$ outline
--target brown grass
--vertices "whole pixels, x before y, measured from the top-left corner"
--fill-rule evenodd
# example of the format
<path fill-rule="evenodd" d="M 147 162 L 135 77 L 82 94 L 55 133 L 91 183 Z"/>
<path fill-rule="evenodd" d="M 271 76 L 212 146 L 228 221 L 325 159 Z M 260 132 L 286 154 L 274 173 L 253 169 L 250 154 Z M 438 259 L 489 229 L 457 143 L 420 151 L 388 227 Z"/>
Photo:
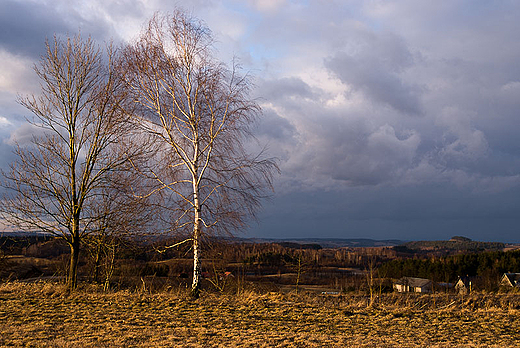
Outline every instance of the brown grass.
<path fill-rule="evenodd" d="M 183 291 L 165 291 L 153 294 L 142 292 L 119 291 L 105 294 L 94 288 L 84 288 L 72 294 L 59 285 L 41 282 L 32 284 L 10 283 L 0 285 L 0 345 L 34 347 L 512 347 L 520 344 L 520 295 L 475 295 L 464 297 L 443 295 L 389 294 L 382 297 L 374 308 L 367 308 L 366 295 L 319 296 L 314 294 L 276 293 L 260 294 L 247 290 L 238 295 L 206 293 L 199 300 L 190 300 Z"/>

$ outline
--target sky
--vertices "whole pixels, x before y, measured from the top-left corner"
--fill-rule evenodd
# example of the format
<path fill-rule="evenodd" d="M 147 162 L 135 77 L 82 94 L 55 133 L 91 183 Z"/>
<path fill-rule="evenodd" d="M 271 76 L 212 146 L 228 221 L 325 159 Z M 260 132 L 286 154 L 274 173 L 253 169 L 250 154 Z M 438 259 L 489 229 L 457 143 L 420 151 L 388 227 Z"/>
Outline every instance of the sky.
<path fill-rule="evenodd" d="M 437 1 L 399 0 L 336 1 L 332 0 L 200 0 L 175 2 L 168 0 L 1 0 L 0 12 L 0 169 L 13 160 L 12 144 L 30 140 L 32 130 L 24 119 L 32 117 L 17 101 L 17 95 L 39 94 L 39 83 L 33 69 L 44 49 L 45 39 L 58 35 L 90 35 L 98 42 L 130 42 L 136 38 L 147 20 L 157 11 L 171 11 L 180 6 L 207 24 L 216 39 L 217 57 L 225 63 L 231 63 L 235 56 L 254 78 L 255 88 L 252 95 L 262 107 L 263 117 L 255 129 L 258 141 L 267 146 L 270 155 L 279 159 L 281 174 L 276 177 L 274 194 L 264 204 L 251 228 L 237 235 L 245 237 L 283 238 L 362 238 L 416 240 L 444 240 L 456 235 L 484 241 L 520 242 L 520 76 L 520 2 L 512 0 L 495 1 L 463 0 Z"/>

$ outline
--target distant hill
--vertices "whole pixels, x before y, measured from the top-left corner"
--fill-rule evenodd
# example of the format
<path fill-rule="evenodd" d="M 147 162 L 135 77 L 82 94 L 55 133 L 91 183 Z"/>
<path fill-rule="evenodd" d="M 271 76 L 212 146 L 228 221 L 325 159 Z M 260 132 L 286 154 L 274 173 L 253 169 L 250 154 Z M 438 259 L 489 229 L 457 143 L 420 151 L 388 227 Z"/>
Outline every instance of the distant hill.
<path fill-rule="evenodd" d="M 362 239 L 346 239 L 324 238 L 311 238 L 277 239 L 255 238 L 251 238 L 247 239 L 240 239 L 238 241 L 258 243 L 276 243 L 293 247 L 299 245 L 307 246 L 308 245 L 318 245 L 324 248 L 360 247 L 374 247 L 395 246 L 402 245 L 406 241 L 398 240 L 384 240 Z"/>
<path fill-rule="evenodd" d="M 15 231 L 6 232 L 2 231 L 1 231 L 0 232 L 0 237 L 22 237 L 41 236 L 45 236 L 49 235 L 48 233 L 38 232 Z"/>
<path fill-rule="evenodd" d="M 506 247 L 506 243 L 496 242 L 484 242 L 474 241 L 465 237 L 456 236 L 447 241 L 414 241 L 405 243 L 400 247 L 415 251 L 475 251 L 473 252 L 482 251 L 489 251 L 502 250 Z"/>
<path fill-rule="evenodd" d="M 304 248 L 310 248 L 314 249 L 316 245 L 326 248 L 359 247 L 394 247 L 395 251 L 400 251 L 412 253 L 444 252 L 451 254 L 461 251 L 466 252 L 497 251 L 513 246 L 500 242 L 486 242 L 474 241 L 469 238 L 460 236 L 453 236 L 450 240 L 444 241 L 406 241 L 394 239 L 383 240 L 367 239 L 361 238 L 355 239 L 317 238 L 292 238 L 288 239 L 260 238 L 232 238 L 237 242 L 264 243 L 277 243 L 287 247 L 297 247 L 301 245 Z M 516 249 L 516 245 L 511 248 Z"/>

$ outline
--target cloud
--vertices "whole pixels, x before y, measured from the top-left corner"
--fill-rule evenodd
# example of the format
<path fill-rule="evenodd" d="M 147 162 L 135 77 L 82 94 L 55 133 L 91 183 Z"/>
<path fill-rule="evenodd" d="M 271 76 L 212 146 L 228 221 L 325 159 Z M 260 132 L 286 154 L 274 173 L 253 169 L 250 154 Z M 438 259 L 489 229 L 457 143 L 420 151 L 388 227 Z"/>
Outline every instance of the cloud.
<path fill-rule="evenodd" d="M 255 134 L 258 136 L 262 136 L 267 138 L 271 141 L 275 140 L 280 142 L 287 143 L 291 143 L 291 139 L 295 137 L 297 132 L 294 126 L 285 118 L 281 117 L 272 110 L 268 109 L 263 113 L 263 116 L 256 129 L 255 130 Z"/>
<path fill-rule="evenodd" d="M 46 132 L 42 129 L 29 123 L 24 123 L 19 127 L 17 128 L 11 133 L 9 138 L 5 140 L 6 145 L 14 146 L 19 145 L 23 147 L 31 144 L 34 137 L 43 135 Z"/>
<path fill-rule="evenodd" d="M 275 102 L 289 98 L 306 99 L 314 98 L 318 96 L 313 92 L 311 87 L 300 78 L 292 76 L 294 77 L 267 80 L 263 80 L 255 94 L 259 95 L 264 100 L 271 102 Z"/>
<path fill-rule="evenodd" d="M 399 111 L 407 114 L 416 115 L 421 113 L 420 95 L 423 90 L 415 84 L 408 84 L 399 74 L 414 64 L 413 56 L 402 40 L 394 35 L 375 35 L 371 33 L 362 36 L 364 40 L 354 47 L 350 48 L 352 53 L 340 51 L 325 59 L 325 66 L 346 85 L 365 94 L 368 98 L 377 103 L 382 103 L 394 108 Z"/>
<path fill-rule="evenodd" d="M 420 141 L 420 135 L 412 129 L 395 128 L 387 123 L 376 125 L 364 116 L 364 110 L 348 109 L 341 103 L 329 102 L 336 97 L 320 89 L 312 88 L 299 78 L 283 79 L 264 81 L 259 90 L 266 96 L 266 101 L 263 105 L 265 118 L 262 134 L 271 142 L 276 142 L 276 149 L 284 149 L 282 172 L 299 187 L 304 185 L 308 189 L 337 187 L 339 185 L 374 185 L 394 181 L 414 160 Z"/>
<path fill-rule="evenodd" d="M 387 183 L 396 183 L 404 173 L 413 163 L 420 140 L 420 136 L 412 130 L 401 131 L 398 137 L 394 128 L 387 124 L 372 131 L 367 124 L 356 120 L 347 120 L 341 121 L 333 118 L 325 119 L 321 117 L 315 124 L 309 126 L 304 131 L 300 130 L 300 141 L 293 152 L 292 158 L 287 162 L 288 170 L 297 173 L 312 181 L 313 186 L 325 188 L 376 185 Z"/>
<path fill-rule="evenodd" d="M 258 11 L 266 13 L 271 13 L 275 12 L 281 8 L 286 2 L 286 0 L 250 0 L 250 2 Z"/>
<path fill-rule="evenodd" d="M 55 7 L 48 6 L 43 3 L 30 1 L 24 2 L 9 0 L 2 2 L 2 10 L 0 13 L 0 45 L 5 49 L 16 54 L 36 57 L 42 53 L 41 47 L 46 37 L 54 32 L 66 32 L 68 28 L 63 21 L 63 18 L 55 11 Z"/>
<path fill-rule="evenodd" d="M 142 2 L 133 0 L 103 1 L 98 0 L 82 1 L 56 0 L 49 4 L 39 1 L 26 1 L 4 0 L 2 4 L 2 11 L 0 11 L 0 46 L 13 54 L 30 57 L 36 60 L 44 51 L 44 43 L 46 39 L 52 39 L 53 35 L 64 36 L 71 36 L 80 32 L 85 36 L 90 35 L 101 43 L 110 41 L 112 39 L 118 41 L 129 36 L 135 36 L 146 17 L 152 14 L 153 10 L 147 11 Z"/>
<path fill-rule="evenodd" d="M 33 63 L 31 59 L 15 55 L 8 51 L 0 49 L 0 60 L 2 63 L 0 66 L 0 92 L 5 93 L 11 93 L 11 98 L 16 99 L 16 94 L 25 92 L 25 93 L 37 91 L 38 83 L 36 76 L 33 69 Z"/>
<path fill-rule="evenodd" d="M 430 234 L 446 230 L 475 228 L 482 237 L 491 223 L 476 223 L 481 215 L 508 231 L 513 231 L 504 221 L 519 215 L 517 194 L 520 187 L 520 125 L 518 118 L 520 85 L 519 44 L 520 23 L 514 15 L 520 11 L 520 3 L 508 2 L 495 3 L 458 1 L 451 2 L 385 1 L 272 1 L 199 0 L 177 2 L 209 24 L 217 39 L 218 56 L 228 63 L 236 54 L 245 68 L 258 78 L 254 94 L 264 111 L 264 117 L 254 132 L 261 143 L 267 143 L 271 153 L 281 160 L 282 175 L 277 180 L 279 199 L 272 204 L 269 226 L 278 235 L 291 227 L 308 231 L 326 228 L 352 234 L 370 231 L 406 231 L 412 240 L 414 231 L 423 229 Z M 76 33 L 78 29 L 100 41 L 113 37 L 119 42 L 136 36 L 143 24 L 156 10 L 171 10 L 176 6 L 167 0 L 75 1 L 58 0 L 50 4 L 34 1 L 18 2 L 6 0 L 0 13 L 0 115 L 13 124 L 3 130 L 4 148 L 16 140 L 26 144 L 34 130 L 20 122 L 22 113 L 13 101 L 18 91 L 30 91 L 37 86 L 31 71 L 32 62 L 42 53 L 44 38 L 55 34 Z"/>
<path fill-rule="evenodd" d="M 13 124 L 6 118 L 2 116 L 0 116 L 0 127 L 9 126 Z"/>
<path fill-rule="evenodd" d="M 307 237 L 376 238 L 381 239 L 398 238 L 406 240 L 446 240 L 455 235 L 464 235 L 476 240 L 493 241 L 518 241 L 517 226 L 520 221 L 515 203 L 520 190 L 516 187 L 508 191 L 495 194 L 487 193 L 483 195 L 451 185 L 430 185 L 399 187 L 376 187 L 350 188 L 346 190 L 296 191 L 279 195 L 265 207 L 260 217 L 262 225 L 253 228 L 250 235 L 261 234 L 273 238 L 300 238 Z"/>
<path fill-rule="evenodd" d="M 350 185 L 423 185 L 429 182 L 441 182 L 459 185 L 489 185 L 499 187 L 491 182 L 504 182 L 504 188 L 517 181 L 502 178 L 513 178 L 518 169 L 518 138 L 514 112 L 519 102 L 515 95 L 518 80 L 510 49 L 497 52 L 495 57 L 488 54 L 485 45 L 480 46 L 477 42 L 498 46 L 505 42 L 511 42 L 508 31 L 513 24 L 508 22 L 503 31 L 494 29 L 482 36 L 469 36 L 461 32 L 471 30 L 482 34 L 481 28 L 470 28 L 449 11 L 464 12 L 459 6 L 429 5 L 422 9 L 416 4 L 404 1 L 373 9 L 369 7 L 343 12 L 332 6 L 319 7 L 314 3 L 296 8 L 295 15 L 284 22 L 284 30 L 279 33 L 281 42 L 291 42 L 292 52 L 284 50 L 284 55 L 271 62 L 269 71 L 283 67 L 284 77 L 270 79 L 260 90 L 266 101 L 267 107 L 295 127 L 298 140 L 284 166 L 284 173 L 293 180 L 300 180 L 308 186 L 329 187 L 343 183 Z M 439 24 L 428 19 L 429 13 L 446 22 L 439 36 L 429 29 Z M 264 19 L 263 29 L 274 32 L 277 27 L 274 19 Z M 442 42 L 459 43 L 469 51 L 460 49 L 446 50 Z M 473 26 L 485 12 L 476 11 L 470 15 Z M 301 30 L 301 23 L 306 23 L 313 33 Z M 341 83 L 343 88 L 327 77 L 327 73 Z M 326 23 L 316 21 L 316 17 L 329 19 Z M 507 63 L 503 65 L 492 65 L 496 61 Z M 493 14 L 500 15 L 505 12 L 500 9 Z M 486 17 L 485 23 L 497 21 Z M 257 34 L 256 39 L 264 40 L 264 36 Z M 413 28 L 403 25 L 413 23 Z M 398 21 L 404 16 L 404 24 Z M 298 37 L 297 32 L 306 34 Z"/>

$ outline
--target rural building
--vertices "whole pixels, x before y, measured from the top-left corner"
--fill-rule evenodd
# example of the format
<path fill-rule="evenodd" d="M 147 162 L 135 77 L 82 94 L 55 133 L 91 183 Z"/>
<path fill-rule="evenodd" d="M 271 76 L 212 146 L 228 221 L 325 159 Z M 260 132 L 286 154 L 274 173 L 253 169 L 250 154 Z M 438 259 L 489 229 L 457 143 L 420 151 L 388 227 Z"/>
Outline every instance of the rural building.
<path fill-rule="evenodd" d="M 401 292 L 416 292 L 427 293 L 431 292 L 432 288 L 432 283 L 429 279 L 410 277 L 404 277 L 394 282 L 393 286 L 396 291 Z"/>
<path fill-rule="evenodd" d="M 472 291 L 472 283 L 469 277 L 465 276 L 461 277 L 459 275 L 459 277 L 456 283 L 455 282 L 455 287 L 456 291 L 460 294 L 466 294 Z"/>
<path fill-rule="evenodd" d="M 520 287 L 520 273 L 505 273 L 502 277 L 500 282 L 500 286 L 509 287 Z"/>

